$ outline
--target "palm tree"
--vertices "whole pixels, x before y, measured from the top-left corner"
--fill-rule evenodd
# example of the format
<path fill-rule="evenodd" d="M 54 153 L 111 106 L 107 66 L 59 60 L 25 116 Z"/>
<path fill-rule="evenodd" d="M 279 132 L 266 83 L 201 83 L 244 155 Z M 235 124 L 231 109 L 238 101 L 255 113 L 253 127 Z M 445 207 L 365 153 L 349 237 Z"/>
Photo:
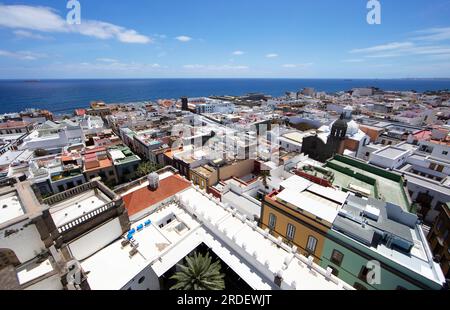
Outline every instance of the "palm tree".
<path fill-rule="evenodd" d="M 219 261 L 212 263 L 212 259 L 208 253 L 204 256 L 195 252 L 192 256 L 186 258 L 186 265 L 177 265 L 181 270 L 169 278 L 177 281 L 177 283 L 171 287 L 171 290 L 224 290 L 225 286 L 224 279 L 224 274 L 221 273 L 221 266 Z"/>
<path fill-rule="evenodd" d="M 142 177 L 147 175 L 160 169 L 161 169 L 161 166 L 151 162 L 147 161 L 143 162 L 138 166 L 138 167 L 136 172 L 139 177 Z"/>
<path fill-rule="evenodd" d="M 270 171 L 268 170 L 262 170 L 260 173 L 260 174 L 262 178 L 262 182 L 265 188 L 267 189 L 269 188 L 268 184 L 268 180 L 270 180 Z"/>

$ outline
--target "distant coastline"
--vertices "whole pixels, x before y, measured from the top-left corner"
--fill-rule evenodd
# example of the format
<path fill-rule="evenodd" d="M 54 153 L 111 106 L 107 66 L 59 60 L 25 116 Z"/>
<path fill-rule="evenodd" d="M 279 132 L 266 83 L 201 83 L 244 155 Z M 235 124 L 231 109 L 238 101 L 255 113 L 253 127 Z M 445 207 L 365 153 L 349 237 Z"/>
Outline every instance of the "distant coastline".
<path fill-rule="evenodd" d="M 331 93 L 349 90 L 356 87 L 375 87 L 389 91 L 415 91 L 419 92 L 445 90 L 450 88 L 450 79 L 441 78 L 361 79 L 301 79 L 279 78 L 164 78 L 160 79 L 57 79 L 37 79 L 0 80 L 0 113 L 13 113 L 29 108 L 39 108 L 46 109 L 58 114 L 63 113 L 71 113 L 77 108 L 87 107 L 92 100 L 103 100 L 108 103 L 118 103 L 154 100 L 163 98 L 198 97 L 216 95 L 243 95 L 256 92 L 274 96 L 282 96 L 288 91 L 297 91 L 305 87 L 312 87 L 319 91 Z M 24 82 L 26 81 L 40 81 L 38 82 Z"/>

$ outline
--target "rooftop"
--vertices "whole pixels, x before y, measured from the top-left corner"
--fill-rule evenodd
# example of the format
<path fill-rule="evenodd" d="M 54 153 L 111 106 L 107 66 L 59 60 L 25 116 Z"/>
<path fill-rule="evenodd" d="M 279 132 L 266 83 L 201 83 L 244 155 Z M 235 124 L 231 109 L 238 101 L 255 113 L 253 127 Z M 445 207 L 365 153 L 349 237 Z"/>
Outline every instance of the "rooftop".
<path fill-rule="evenodd" d="M 25 211 L 21 201 L 17 193 L 18 192 L 12 192 L 7 194 L 0 197 L 0 225 L 25 214 Z"/>
<path fill-rule="evenodd" d="M 334 173 L 334 178 L 333 185 L 341 187 L 343 190 L 360 192 L 358 188 L 368 192 L 368 196 L 381 199 L 399 206 L 404 210 L 410 210 L 410 204 L 407 193 L 404 188 L 402 178 L 399 174 L 392 173 L 360 161 L 355 160 L 348 157 L 339 156 L 335 156 L 335 158 L 327 162 L 326 168 Z"/>
<path fill-rule="evenodd" d="M 192 169 L 191 170 L 200 175 L 206 178 L 209 178 L 215 171 L 216 170 L 212 167 L 208 165 L 203 165 L 205 166 L 202 166 Z"/>
<path fill-rule="evenodd" d="M 353 240 L 369 248 L 397 264 L 401 265 L 430 280 L 441 285 L 445 281 L 442 273 L 438 265 L 433 261 L 433 257 L 428 247 L 427 241 L 421 227 L 418 223 L 418 219 L 416 215 L 401 210 L 398 206 L 379 200 L 371 198 L 360 198 L 353 195 L 350 195 L 347 201 L 333 224 L 333 229 Z"/>
<path fill-rule="evenodd" d="M 139 186 L 137 189 L 130 191 L 122 195 L 126 207 L 130 216 L 134 215 L 152 206 L 165 200 L 179 192 L 188 188 L 192 184 L 176 174 L 160 179 L 160 185 L 154 192 L 148 188 L 148 181 Z"/>
<path fill-rule="evenodd" d="M 391 159 L 395 159 L 397 158 L 405 155 L 408 154 L 408 151 L 401 148 L 391 146 L 389 147 L 388 147 L 379 151 L 376 151 L 375 153 L 380 156 Z"/>
<path fill-rule="evenodd" d="M 74 220 L 99 208 L 111 201 L 106 195 L 99 191 L 93 189 L 74 196 L 69 199 L 64 200 L 58 203 L 52 205 L 50 209 L 50 213 L 56 226 L 59 227 L 64 225 Z"/>
<path fill-rule="evenodd" d="M 140 160 L 139 156 L 138 156 L 131 151 L 128 147 L 115 146 L 109 150 L 110 155 L 115 165 L 116 164 L 122 164 L 126 163 Z"/>
<path fill-rule="evenodd" d="M 294 175 L 281 183 L 282 191 L 275 196 L 274 197 L 277 201 L 288 204 L 292 207 L 296 208 L 300 211 L 305 211 L 314 216 L 328 222 L 330 226 L 333 223 L 348 195 L 348 194 L 335 189 L 321 186 L 313 183 L 301 177 Z"/>
<path fill-rule="evenodd" d="M 281 289 L 317 289 L 321 290 L 336 289 L 352 289 L 352 288 L 303 256 L 296 253 L 296 249 L 280 243 L 276 239 L 234 210 L 219 203 L 205 193 L 193 188 L 176 195 L 177 202 L 170 203 L 133 225 L 134 229 L 147 222 L 145 226 L 133 235 L 133 243 L 137 245 L 138 254 L 129 256 L 130 246 L 122 247 L 120 240 L 93 255 L 81 263 L 83 268 L 88 273 L 88 282 L 92 289 L 121 289 L 142 270 L 149 266 L 159 278 L 200 245 L 204 244 L 209 248 L 228 266 L 253 289 L 278 289 L 273 279 L 278 275 L 282 277 Z M 111 278 L 111 272 L 116 276 Z"/>

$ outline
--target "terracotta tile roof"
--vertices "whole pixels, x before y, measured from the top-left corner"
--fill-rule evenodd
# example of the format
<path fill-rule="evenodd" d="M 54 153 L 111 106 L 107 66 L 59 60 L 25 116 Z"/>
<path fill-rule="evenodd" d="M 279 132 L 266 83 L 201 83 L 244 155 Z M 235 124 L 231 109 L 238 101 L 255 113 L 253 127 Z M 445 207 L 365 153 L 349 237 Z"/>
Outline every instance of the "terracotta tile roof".
<path fill-rule="evenodd" d="M 86 110 L 84 109 L 76 109 L 75 111 L 75 115 L 80 116 L 84 116 L 86 114 Z"/>
<path fill-rule="evenodd" d="M 112 167 L 112 161 L 108 158 L 106 159 L 98 160 L 96 159 L 85 161 L 85 166 L 90 166 L 90 164 L 94 163 L 99 164 L 95 166 L 88 168 L 85 167 L 85 171 L 87 172 L 94 171 L 107 168 Z"/>
<path fill-rule="evenodd" d="M 0 124 L 0 129 L 15 128 L 21 128 L 25 127 L 29 125 L 29 123 L 20 121 L 7 121 L 9 122 L 1 123 Z"/>
<path fill-rule="evenodd" d="M 186 189 L 191 186 L 190 182 L 189 182 L 178 175 L 174 175 L 161 180 L 159 187 L 156 191 L 152 191 L 147 188 L 149 187 L 144 187 L 124 196 L 123 198 L 125 206 L 128 211 L 129 216 L 132 216 L 149 207 L 167 199 L 172 196 Z"/>
<path fill-rule="evenodd" d="M 421 141 L 422 140 L 429 140 L 432 135 L 432 132 L 430 131 L 424 130 L 419 132 L 414 135 L 414 138 Z"/>
<path fill-rule="evenodd" d="M 105 147 L 96 147 L 92 148 L 86 148 L 85 150 L 85 154 L 90 154 L 99 152 L 103 152 L 107 150 L 106 149 Z"/>

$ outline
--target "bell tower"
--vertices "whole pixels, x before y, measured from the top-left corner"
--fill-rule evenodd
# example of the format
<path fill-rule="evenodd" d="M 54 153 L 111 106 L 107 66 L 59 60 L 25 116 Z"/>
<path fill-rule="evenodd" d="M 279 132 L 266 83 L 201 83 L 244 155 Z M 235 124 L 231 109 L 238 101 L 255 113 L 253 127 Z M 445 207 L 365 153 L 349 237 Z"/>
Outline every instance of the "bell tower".
<path fill-rule="evenodd" d="M 333 153 L 333 154 L 340 153 L 345 139 L 346 138 L 348 126 L 346 121 L 345 120 L 345 114 L 343 113 L 340 117 L 332 126 L 330 135 L 328 138 L 327 144 L 330 149 Z"/>

